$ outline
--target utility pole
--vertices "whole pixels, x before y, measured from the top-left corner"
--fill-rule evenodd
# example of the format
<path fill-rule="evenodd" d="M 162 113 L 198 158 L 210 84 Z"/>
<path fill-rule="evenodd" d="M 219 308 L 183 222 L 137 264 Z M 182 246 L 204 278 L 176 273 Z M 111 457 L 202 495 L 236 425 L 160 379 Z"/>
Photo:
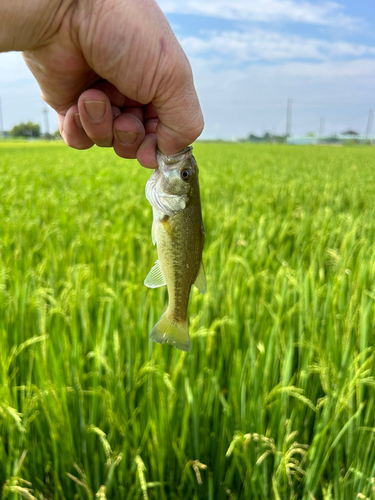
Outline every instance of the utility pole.
<path fill-rule="evenodd" d="M 366 130 L 366 139 L 369 139 L 371 135 L 372 124 L 373 116 L 373 108 L 371 108 L 369 109 L 369 113 L 368 120 Z"/>
<path fill-rule="evenodd" d="M 291 134 L 292 113 L 292 99 L 288 99 L 287 104 L 286 126 L 286 137 L 289 137 Z"/>
<path fill-rule="evenodd" d="M 45 137 L 48 138 L 50 137 L 49 128 L 48 110 L 47 107 L 44 107 L 42 110 L 43 116 L 44 114 L 45 132 Z"/>
<path fill-rule="evenodd" d="M 3 137 L 4 137 L 3 122 L 2 108 L 1 101 L 1 96 L 0 98 L 0 138 Z"/>
<path fill-rule="evenodd" d="M 322 138 L 324 136 L 325 126 L 325 118 L 323 117 L 320 118 L 319 134 L 319 138 Z"/>

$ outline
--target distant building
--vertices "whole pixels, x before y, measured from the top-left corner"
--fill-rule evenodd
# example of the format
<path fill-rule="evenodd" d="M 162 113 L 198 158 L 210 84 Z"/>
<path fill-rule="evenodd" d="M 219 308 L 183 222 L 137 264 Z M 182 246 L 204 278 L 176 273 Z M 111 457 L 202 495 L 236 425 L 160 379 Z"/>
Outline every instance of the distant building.
<path fill-rule="evenodd" d="M 319 137 L 309 135 L 293 136 L 288 137 L 286 143 L 292 145 L 317 145 L 321 144 L 332 145 L 357 144 L 373 144 L 373 139 L 361 137 L 357 132 L 351 130 L 347 130 L 341 134 Z"/>
<path fill-rule="evenodd" d="M 287 144 L 294 145 L 315 145 L 319 143 L 319 139 L 315 136 L 308 135 L 305 135 L 301 136 L 288 136 L 286 142 Z"/>
<path fill-rule="evenodd" d="M 341 136 L 346 136 L 352 138 L 359 138 L 360 136 L 361 135 L 357 132 L 352 130 L 348 130 L 341 133 Z"/>

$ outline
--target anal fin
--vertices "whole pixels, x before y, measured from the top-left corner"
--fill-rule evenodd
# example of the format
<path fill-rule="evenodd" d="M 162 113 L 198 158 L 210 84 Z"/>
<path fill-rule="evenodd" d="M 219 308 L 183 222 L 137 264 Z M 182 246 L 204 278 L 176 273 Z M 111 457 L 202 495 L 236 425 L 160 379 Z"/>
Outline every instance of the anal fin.
<path fill-rule="evenodd" d="M 200 266 L 199 270 L 198 275 L 194 283 L 194 284 L 203 295 L 205 294 L 207 287 L 206 278 L 203 264 L 202 260 Z"/>

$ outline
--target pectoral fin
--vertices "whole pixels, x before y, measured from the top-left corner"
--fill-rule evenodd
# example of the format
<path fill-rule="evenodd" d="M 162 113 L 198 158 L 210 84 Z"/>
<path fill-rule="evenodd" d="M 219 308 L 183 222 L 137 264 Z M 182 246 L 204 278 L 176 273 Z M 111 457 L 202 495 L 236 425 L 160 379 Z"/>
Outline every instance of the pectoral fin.
<path fill-rule="evenodd" d="M 157 260 L 155 264 L 150 271 L 146 278 L 144 282 L 145 285 L 150 288 L 157 288 L 166 285 L 166 281 L 163 273 L 161 268 L 159 260 Z"/>
<path fill-rule="evenodd" d="M 203 295 L 205 294 L 207 287 L 206 278 L 203 264 L 203 260 L 200 265 L 200 267 L 198 275 L 194 283 L 194 284 Z"/>

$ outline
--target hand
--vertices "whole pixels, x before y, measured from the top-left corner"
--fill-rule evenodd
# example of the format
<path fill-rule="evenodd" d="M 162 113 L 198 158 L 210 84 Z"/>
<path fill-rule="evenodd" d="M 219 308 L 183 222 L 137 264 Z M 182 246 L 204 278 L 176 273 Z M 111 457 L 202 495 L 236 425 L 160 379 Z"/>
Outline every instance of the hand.
<path fill-rule="evenodd" d="M 116 153 L 123 158 L 136 158 L 143 166 L 152 168 L 156 166 L 156 143 L 162 153 L 173 154 L 182 150 L 199 136 L 203 128 L 203 118 L 195 90 L 190 66 L 166 19 L 154 0 L 79 0 L 75 2 L 62 0 L 39 0 L 39 9 L 44 1 L 47 12 L 41 32 L 40 20 L 35 23 L 35 30 L 29 28 L 28 40 L 20 42 L 26 62 L 36 78 L 42 91 L 42 98 L 57 111 L 61 133 L 67 145 L 79 149 L 88 149 L 94 144 L 103 147 L 113 147 Z M 16 0 L 18 4 L 23 1 L 27 11 L 28 0 Z M 49 11 L 52 3 L 54 11 Z"/>

